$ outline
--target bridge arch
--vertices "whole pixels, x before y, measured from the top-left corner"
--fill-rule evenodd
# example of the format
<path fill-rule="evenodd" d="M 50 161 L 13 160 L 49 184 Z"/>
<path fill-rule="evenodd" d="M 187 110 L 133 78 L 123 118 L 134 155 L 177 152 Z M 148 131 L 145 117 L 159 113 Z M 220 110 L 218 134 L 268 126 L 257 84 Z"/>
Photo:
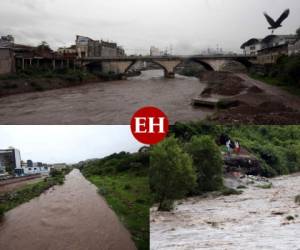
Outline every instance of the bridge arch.
<path fill-rule="evenodd" d="M 153 60 L 136 60 L 132 61 L 132 63 L 126 68 L 125 73 L 126 73 L 138 62 L 148 62 L 153 63 L 161 68 L 164 72 L 168 70 L 162 65 L 158 63 Z"/>
<path fill-rule="evenodd" d="M 203 60 L 195 59 L 192 58 L 185 60 L 185 62 L 189 62 L 189 61 L 197 63 L 203 66 L 206 70 L 211 71 L 215 71 L 215 70 L 211 64 Z"/>

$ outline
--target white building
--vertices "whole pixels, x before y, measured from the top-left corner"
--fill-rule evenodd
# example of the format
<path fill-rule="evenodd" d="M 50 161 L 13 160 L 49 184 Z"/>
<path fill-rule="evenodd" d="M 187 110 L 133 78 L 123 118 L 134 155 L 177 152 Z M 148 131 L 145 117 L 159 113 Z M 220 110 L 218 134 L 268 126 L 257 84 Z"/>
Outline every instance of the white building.
<path fill-rule="evenodd" d="M 40 166 L 42 167 L 36 166 L 32 166 L 34 167 L 24 167 L 23 170 L 24 168 L 24 173 L 25 175 L 40 174 L 44 174 L 48 175 L 50 172 L 51 168 L 47 166 Z"/>
<path fill-rule="evenodd" d="M 259 39 L 253 38 L 249 40 L 242 45 L 241 48 L 242 49 L 244 50 L 244 54 L 247 55 L 257 55 L 259 50 L 263 49 L 262 48 L 262 39 Z"/>
<path fill-rule="evenodd" d="M 253 38 L 242 44 L 241 49 L 243 49 L 245 55 L 258 55 L 261 51 L 266 50 L 270 50 L 270 49 L 279 47 L 284 46 L 288 46 L 295 43 L 296 41 L 296 36 L 294 35 L 269 35 L 262 39 Z"/>
<path fill-rule="evenodd" d="M 11 147 L 8 149 L 4 149 L 0 150 L 0 172 L 3 173 L 5 172 L 7 168 L 12 169 L 10 170 L 16 174 L 22 174 L 21 159 L 21 155 L 19 150 Z"/>

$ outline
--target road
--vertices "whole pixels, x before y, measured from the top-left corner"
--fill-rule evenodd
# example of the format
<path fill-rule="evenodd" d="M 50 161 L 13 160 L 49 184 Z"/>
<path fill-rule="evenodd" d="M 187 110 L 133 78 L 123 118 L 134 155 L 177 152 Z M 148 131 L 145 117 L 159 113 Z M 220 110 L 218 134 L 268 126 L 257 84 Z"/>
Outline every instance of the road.
<path fill-rule="evenodd" d="M 129 233 L 120 222 L 116 215 L 109 207 L 103 198 L 97 192 L 96 187 L 88 182 L 81 174 L 78 170 L 73 170 L 66 178 L 64 185 L 52 188 L 40 196 L 6 213 L 4 220 L 0 225 L 0 249 L 11 250 L 84 250 L 137 250 Z"/>

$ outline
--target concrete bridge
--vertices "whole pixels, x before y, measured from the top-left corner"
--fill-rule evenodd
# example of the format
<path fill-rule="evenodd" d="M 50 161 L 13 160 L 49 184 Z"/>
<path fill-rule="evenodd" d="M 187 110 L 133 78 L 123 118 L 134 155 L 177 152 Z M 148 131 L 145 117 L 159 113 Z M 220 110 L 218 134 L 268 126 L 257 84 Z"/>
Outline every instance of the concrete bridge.
<path fill-rule="evenodd" d="M 146 62 L 150 62 L 159 65 L 164 71 L 165 77 L 170 78 L 174 78 L 175 74 L 175 68 L 181 63 L 190 61 L 198 63 L 202 65 L 205 69 L 213 71 L 222 71 L 222 69 L 228 62 L 233 61 L 238 62 L 248 68 L 255 63 L 256 56 L 235 55 L 225 55 L 209 56 L 197 55 L 195 56 L 140 56 L 118 57 L 113 58 L 111 57 L 93 57 L 78 59 L 78 60 L 82 67 L 101 68 L 102 71 L 107 73 L 112 72 L 123 75 L 126 74 L 135 63 L 139 61 Z"/>

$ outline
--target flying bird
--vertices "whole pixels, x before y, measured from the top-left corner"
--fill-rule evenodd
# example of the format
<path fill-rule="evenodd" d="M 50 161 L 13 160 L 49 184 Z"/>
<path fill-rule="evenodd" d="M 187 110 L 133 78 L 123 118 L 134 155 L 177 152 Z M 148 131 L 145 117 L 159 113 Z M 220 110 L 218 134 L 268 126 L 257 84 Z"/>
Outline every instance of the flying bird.
<path fill-rule="evenodd" d="M 265 16 L 268 22 L 271 26 L 271 27 L 267 28 L 271 30 L 272 30 L 272 34 L 275 32 L 273 31 L 281 27 L 282 27 L 282 22 L 289 16 L 290 12 L 290 10 L 288 9 L 286 10 L 285 10 L 277 20 L 278 21 L 274 21 L 274 19 L 269 16 L 266 12 L 264 12 L 264 16 Z"/>

